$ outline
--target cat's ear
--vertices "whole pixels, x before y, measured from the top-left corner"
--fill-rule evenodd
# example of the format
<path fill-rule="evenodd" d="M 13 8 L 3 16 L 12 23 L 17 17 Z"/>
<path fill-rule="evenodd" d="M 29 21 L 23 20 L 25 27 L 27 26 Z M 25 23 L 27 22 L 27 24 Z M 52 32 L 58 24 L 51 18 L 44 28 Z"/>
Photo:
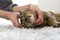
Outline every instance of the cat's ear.
<path fill-rule="evenodd" d="M 49 11 L 49 14 L 50 12 L 53 16 L 54 15 L 56 14 L 52 11 Z"/>

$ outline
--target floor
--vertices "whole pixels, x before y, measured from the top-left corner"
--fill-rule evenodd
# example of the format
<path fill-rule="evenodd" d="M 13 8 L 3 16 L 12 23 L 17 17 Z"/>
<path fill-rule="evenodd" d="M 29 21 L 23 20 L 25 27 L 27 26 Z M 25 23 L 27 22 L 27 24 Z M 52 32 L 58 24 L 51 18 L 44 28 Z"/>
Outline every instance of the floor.
<path fill-rule="evenodd" d="M 60 40 L 60 28 L 47 27 L 35 29 L 31 29 L 30 27 L 30 29 L 24 28 L 17 28 L 12 25 L 11 21 L 6 20 L 4 19 L 0 19 L 0 40 Z M 4 20 L 4 21 L 3 22 L 3 20 Z"/>

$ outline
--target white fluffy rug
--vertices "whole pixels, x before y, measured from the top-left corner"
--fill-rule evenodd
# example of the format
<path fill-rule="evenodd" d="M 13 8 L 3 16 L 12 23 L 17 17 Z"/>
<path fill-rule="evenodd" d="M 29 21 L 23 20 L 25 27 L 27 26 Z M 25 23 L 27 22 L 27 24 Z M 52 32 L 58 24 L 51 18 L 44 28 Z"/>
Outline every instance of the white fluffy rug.
<path fill-rule="evenodd" d="M 10 22 L 6 22 L 6 19 L 3 24 L 1 20 L 0 21 L 0 40 L 60 40 L 60 28 L 47 27 L 36 29 L 32 29 L 22 28 L 18 28 L 14 27 L 10 24 L 8 23 Z"/>

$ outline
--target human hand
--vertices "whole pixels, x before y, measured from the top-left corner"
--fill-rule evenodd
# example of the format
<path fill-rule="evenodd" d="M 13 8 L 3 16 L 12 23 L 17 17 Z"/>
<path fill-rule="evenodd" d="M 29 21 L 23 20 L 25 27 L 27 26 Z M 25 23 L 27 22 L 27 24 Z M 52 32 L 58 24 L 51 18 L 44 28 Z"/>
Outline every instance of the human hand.
<path fill-rule="evenodd" d="M 36 14 L 37 18 L 34 23 L 35 25 L 39 25 L 43 23 L 43 16 L 44 16 L 42 12 L 38 7 L 37 5 L 32 5 L 30 6 L 30 10 L 31 10 Z"/>
<path fill-rule="evenodd" d="M 11 23 L 12 22 L 14 26 L 18 27 L 22 27 L 23 26 L 19 23 L 18 18 L 20 18 L 20 13 L 18 12 L 13 12 L 7 15 L 7 16 L 10 21 L 11 19 Z"/>
<path fill-rule="evenodd" d="M 43 13 L 42 12 L 37 5 L 33 5 L 30 4 L 22 6 L 17 6 L 13 7 L 13 11 L 18 12 L 16 11 L 26 10 L 30 10 L 36 14 L 37 18 L 35 22 L 33 23 L 36 25 L 42 24 L 43 22 Z"/>

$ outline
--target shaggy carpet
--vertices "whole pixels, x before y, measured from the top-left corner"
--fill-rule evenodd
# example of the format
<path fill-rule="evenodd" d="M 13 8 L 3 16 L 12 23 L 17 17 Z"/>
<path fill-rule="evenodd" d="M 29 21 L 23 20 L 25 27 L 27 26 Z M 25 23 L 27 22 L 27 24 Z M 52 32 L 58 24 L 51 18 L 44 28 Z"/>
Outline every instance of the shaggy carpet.
<path fill-rule="evenodd" d="M 13 26 L 11 22 L 4 19 L 0 19 L 0 40 L 60 40 L 60 28 L 47 27 L 39 28 L 35 29 L 31 29 L 30 27 L 30 29 L 24 28 L 17 28 Z"/>

